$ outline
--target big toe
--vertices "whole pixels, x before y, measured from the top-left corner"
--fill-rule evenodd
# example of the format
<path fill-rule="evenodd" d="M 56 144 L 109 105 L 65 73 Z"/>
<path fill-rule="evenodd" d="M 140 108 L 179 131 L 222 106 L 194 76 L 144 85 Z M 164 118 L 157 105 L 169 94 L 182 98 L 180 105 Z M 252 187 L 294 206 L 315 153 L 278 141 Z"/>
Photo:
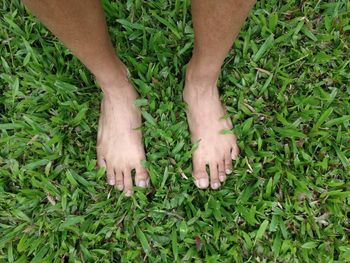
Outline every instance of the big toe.
<path fill-rule="evenodd" d="M 209 177 L 206 171 L 195 171 L 193 175 L 194 175 L 195 181 L 196 186 L 201 189 L 205 189 L 208 188 L 209 184 Z"/>

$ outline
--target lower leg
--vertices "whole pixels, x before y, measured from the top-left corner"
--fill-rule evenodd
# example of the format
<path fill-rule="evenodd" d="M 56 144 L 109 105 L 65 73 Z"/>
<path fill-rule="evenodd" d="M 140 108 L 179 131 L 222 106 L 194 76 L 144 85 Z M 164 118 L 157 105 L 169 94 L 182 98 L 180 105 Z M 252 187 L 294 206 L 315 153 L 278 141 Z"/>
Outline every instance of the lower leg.
<path fill-rule="evenodd" d="M 250 10 L 254 4 L 256 0 L 228 0 L 224 1 L 202 0 L 192 0 L 192 17 L 195 36 L 195 40 L 192 58 L 189 63 L 186 77 L 188 81 L 199 82 L 204 85 L 215 86 L 217 80 L 223 63 Z"/>
<path fill-rule="evenodd" d="M 103 85 L 106 82 L 114 83 L 115 78 L 126 78 L 127 74 L 126 68 L 116 55 L 109 37 L 102 7 L 99 0 L 89 0 L 85 1 L 75 0 L 46 0 L 42 1 L 32 0 L 23 0 L 23 2 L 65 45 L 87 67 L 96 78 L 99 83 Z"/>
<path fill-rule="evenodd" d="M 139 111 L 133 103 L 137 97 L 137 93 L 131 85 L 127 78 L 127 70 L 125 66 L 116 55 L 109 37 L 102 7 L 99 0 L 88 0 L 84 1 L 76 0 L 23 0 L 24 4 L 36 14 L 49 29 L 77 56 L 96 78 L 104 93 L 104 97 L 101 107 L 97 146 L 97 153 L 98 165 L 106 168 L 108 183 L 117 187 L 128 195 L 132 194 L 132 185 L 131 170 L 136 169 L 136 184 L 140 186 L 147 186 L 149 179 L 146 171 L 139 162 L 146 157 L 143 149 L 141 132 L 135 129 L 141 125 L 141 116 Z"/>
<path fill-rule="evenodd" d="M 208 187 L 210 178 L 210 184 L 213 189 L 217 189 L 225 179 L 227 174 L 232 173 L 232 159 L 236 158 L 239 152 L 236 142 L 236 138 L 232 133 L 223 135 L 222 130 L 232 130 L 232 124 L 230 120 L 221 118 L 225 115 L 225 111 L 219 99 L 219 95 L 216 84 L 223 62 L 247 15 L 255 1 L 253 0 L 228 0 L 224 1 L 202 0 L 192 0 L 192 13 L 195 36 L 195 43 L 192 57 L 187 66 L 185 87 L 184 92 L 184 99 L 188 105 L 187 115 L 193 143 L 199 141 L 199 145 L 193 156 L 193 173 L 197 187 L 203 188 Z M 209 165 L 210 176 L 206 173 L 206 165 Z"/>

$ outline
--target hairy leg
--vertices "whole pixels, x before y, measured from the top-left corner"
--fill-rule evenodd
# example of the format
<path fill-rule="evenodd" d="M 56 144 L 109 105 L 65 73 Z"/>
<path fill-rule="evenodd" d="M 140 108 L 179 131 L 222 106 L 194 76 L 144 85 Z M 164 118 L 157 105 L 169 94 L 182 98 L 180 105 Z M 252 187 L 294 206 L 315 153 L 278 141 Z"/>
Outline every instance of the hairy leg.
<path fill-rule="evenodd" d="M 254 4 L 256 0 L 192 0 L 192 16 L 195 35 L 195 43 L 192 57 L 187 67 L 185 88 L 184 91 L 184 99 L 188 105 L 187 115 L 193 143 L 199 141 L 199 145 L 193 155 L 193 173 L 196 185 L 200 188 L 207 188 L 210 182 L 211 188 L 217 189 L 225 179 L 227 174 L 232 173 L 232 159 L 236 159 L 239 151 L 234 134 L 222 134 L 222 130 L 228 130 L 232 129 L 232 125 L 231 120 L 222 118 L 225 114 L 225 110 L 219 99 L 219 94 L 216 83 L 219 76 L 222 64 L 250 10 Z M 206 165 L 209 165 L 210 176 L 206 171 Z"/>
<path fill-rule="evenodd" d="M 110 185 L 114 185 L 120 190 L 124 190 L 126 195 L 132 195 L 132 185 L 131 170 L 136 169 L 136 185 L 144 187 L 150 183 L 147 172 L 141 165 L 141 160 L 145 159 L 145 156 L 141 132 L 135 129 L 141 126 L 141 116 L 139 110 L 132 104 L 137 97 L 137 93 L 128 80 L 126 67 L 120 60 L 115 53 L 107 31 L 106 23 L 100 0 L 44 0 L 40 1 L 34 0 L 23 0 L 24 3 L 82 62 L 94 75 L 104 94 L 101 109 L 97 142 L 97 156 L 99 166 L 105 167 L 107 172 L 107 180 Z"/>

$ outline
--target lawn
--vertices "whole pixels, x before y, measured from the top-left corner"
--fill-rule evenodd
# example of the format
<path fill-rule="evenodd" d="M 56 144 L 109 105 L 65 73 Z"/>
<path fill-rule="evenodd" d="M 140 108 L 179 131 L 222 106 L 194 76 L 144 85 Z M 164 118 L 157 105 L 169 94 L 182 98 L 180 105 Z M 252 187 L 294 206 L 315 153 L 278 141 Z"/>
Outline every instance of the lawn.
<path fill-rule="evenodd" d="M 189 0 L 129 1 L 104 1 L 111 37 L 123 61 L 128 65 L 140 97 L 137 102 L 144 118 L 143 131 L 152 186 L 149 190 L 136 189 L 132 198 L 127 198 L 105 182 L 103 171 L 95 169 L 96 159 L 95 149 L 99 103 L 102 96 L 91 75 L 35 17 L 27 13 L 19 1 L 3 0 L 1 4 L 0 37 L 0 262 L 251 262 L 350 262 L 350 29 L 350 1 L 283 0 L 259 1 L 253 9 L 224 65 L 219 84 L 223 100 L 233 121 L 241 152 L 233 173 L 220 190 L 197 190 L 191 178 L 191 147 L 182 94 L 184 66 L 189 60 L 193 43 Z"/>

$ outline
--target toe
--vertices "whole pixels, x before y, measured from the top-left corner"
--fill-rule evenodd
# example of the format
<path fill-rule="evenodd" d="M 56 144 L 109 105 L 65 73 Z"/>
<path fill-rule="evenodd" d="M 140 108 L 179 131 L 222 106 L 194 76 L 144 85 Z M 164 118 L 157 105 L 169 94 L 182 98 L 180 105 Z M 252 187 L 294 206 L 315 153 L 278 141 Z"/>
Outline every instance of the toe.
<path fill-rule="evenodd" d="M 133 187 L 131 173 L 130 169 L 125 169 L 123 172 L 124 186 L 124 190 L 125 196 L 131 196 L 133 193 Z"/>
<path fill-rule="evenodd" d="M 120 170 L 115 170 L 115 185 L 118 190 L 122 191 L 124 187 L 124 183 L 122 171 Z"/>
<path fill-rule="evenodd" d="M 211 163 L 209 166 L 210 172 L 210 176 L 211 188 L 214 189 L 214 190 L 219 188 L 221 184 L 220 185 L 219 177 L 218 166 L 216 162 L 215 163 Z"/>
<path fill-rule="evenodd" d="M 206 171 L 204 170 L 200 171 L 194 171 L 193 175 L 195 179 L 195 183 L 198 188 L 202 189 L 206 189 L 209 185 L 209 177 Z"/>
<path fill-rule="evenodd" d="M 223 160 L 219 162 L 218 166 L 219 178 L 220 182 L 224 182 L 226 178 L 225 169 L 225 164 L 224 160 Z"/>
<path fill-rule="evenodd" d="M 106 163 L 104 157 L 99 154 L 97 154 L 97 164 L 98 168 L 102 168 L 103 166 L 106 170 Z"/>
<path fill-rule="evenodd" d="M 107 175 L 107 183 L 110 185 L 115 185 L 115 175 L 114 170 L 112 165 L 108 164 L 107 167 L 106 171 Z"/>
<path fill-rule="evenodd" d="M 232 161 L 231 157 L 227 154 L 225 157 L 225 171 L 227 175 L 232 173 Z"/>
<path fill-rule="evenodd" d="M 209 185 L 209 177 L 206 171 L 206 163 L 198 158 L 199 157 L 195 155 L 194 157 L 193 155 L 193 178 L 194 176 L 196 186 L 201 189 L 206 189 Z"/>
<path fill-rule="evenodd" d="M 141 165 L 136 166 L 135 171 L 136 171 L 135 182 L 136 186 L 143 187 L 148 187 L 149 185 L 149 177 L 146 169 L 140 164 Z"/>
<path fill-rule="evenodd" d="M 239 149 L 237 145 L 235 143 L 232 147 L 231 152 L 231 158 L 232 160 L 236 160 L 239 154 Z"/>

